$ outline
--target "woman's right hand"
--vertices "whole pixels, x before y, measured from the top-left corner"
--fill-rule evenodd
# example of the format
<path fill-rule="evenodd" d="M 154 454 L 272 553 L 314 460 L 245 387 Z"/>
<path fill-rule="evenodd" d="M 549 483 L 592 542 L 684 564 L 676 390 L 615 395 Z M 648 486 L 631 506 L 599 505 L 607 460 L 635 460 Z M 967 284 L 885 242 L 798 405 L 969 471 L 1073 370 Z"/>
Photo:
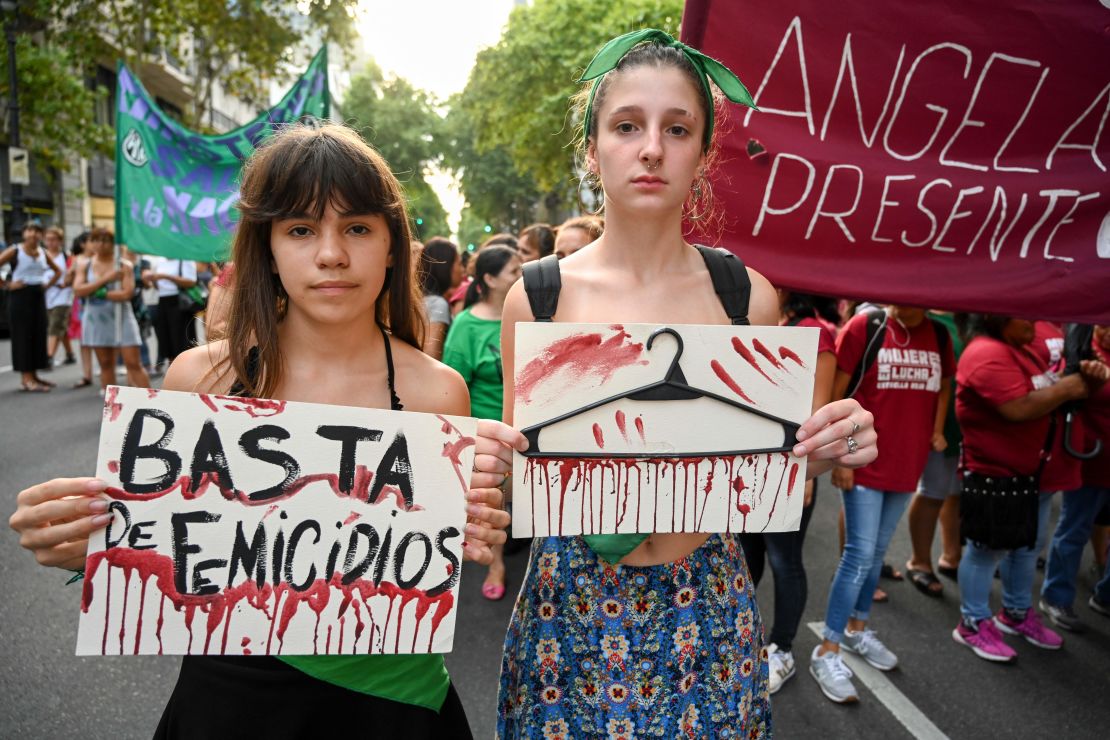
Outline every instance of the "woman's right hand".
<path fill-rule="evenodd" d="M 94 478 L 78 478 L 57 478 L 22 490 L 17 497 L 17 511 L 10 517 L 9 524 L 20 536 L 20 545 L 33 553 L 39 564 L 79 571 L 84 567 L 89 534 L 102 528 L 111 520 L 111 514 L 107 513 L 109 502 L 96 496 L 108 487 L 104 481 Z"/>

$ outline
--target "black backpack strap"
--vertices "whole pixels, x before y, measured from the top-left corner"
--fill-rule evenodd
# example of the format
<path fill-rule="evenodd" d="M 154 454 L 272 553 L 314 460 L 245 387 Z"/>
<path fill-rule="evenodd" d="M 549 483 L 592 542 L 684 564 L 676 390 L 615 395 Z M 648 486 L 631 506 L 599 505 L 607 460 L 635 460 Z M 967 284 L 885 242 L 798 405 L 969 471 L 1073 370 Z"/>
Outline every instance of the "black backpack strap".
<path fill-rule="evenodd" d="M 549 255 L 540 259 L 526 263 L 522 268 L 524 288 L 535 321 L 550 322 L 556 313 L 561 289 L 561 280 L 557 255 Z"/>
<path fill-rule="evenodd" d="M 852 397 L 858 390 L 863 378 L 876 361 L 877 357 L 885 339 L 888 315 L 884 309 L 874 308 L 866 311 L 866 323 L 865 346 L 864 352 L 860 362 L 855 369 L 849 382 L 846 397 Z"/>
<path fill-rule="evenodd" d="M 736 325 L 749 325 L 748 310 L 751 292 L 751 284 L 744 263 L 735 255 L 726 251 L 700 245 L 696 245 L 709 271 L 715 291 L 732 323 Z"/>

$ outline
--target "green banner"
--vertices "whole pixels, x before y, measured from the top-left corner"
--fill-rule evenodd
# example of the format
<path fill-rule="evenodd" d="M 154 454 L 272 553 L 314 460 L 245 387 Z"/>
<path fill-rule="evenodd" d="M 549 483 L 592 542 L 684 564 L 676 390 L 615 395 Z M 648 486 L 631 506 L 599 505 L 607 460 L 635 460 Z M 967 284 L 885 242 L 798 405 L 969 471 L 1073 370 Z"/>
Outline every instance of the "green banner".
<path fill-rule="evenodd" d="M 140 253 L 200 261 L 227 260 L 237 222 L 238 178 L 243 160 L 279 126 L 309 116 L 326 119 L 330 114 L 326 47 L 317 53 L 306 71 L 277 105 L 243 126 L 225 134 L 208 136 L 189 131 L 160 110 L 135 76 L 121 63 L 118 70 L 116 172 L 116 240 Z"/>

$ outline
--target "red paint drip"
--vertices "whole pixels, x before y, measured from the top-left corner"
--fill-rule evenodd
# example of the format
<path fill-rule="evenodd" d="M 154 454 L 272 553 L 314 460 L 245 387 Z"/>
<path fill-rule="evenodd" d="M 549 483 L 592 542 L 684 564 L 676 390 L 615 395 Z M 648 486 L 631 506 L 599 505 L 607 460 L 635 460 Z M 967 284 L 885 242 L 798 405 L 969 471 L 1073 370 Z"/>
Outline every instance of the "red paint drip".
<path fill-rule="evenodd" d="M 350 524 L 360 518 L 361 518 L 361 514 L 352 510 L 349 515 L 343 520 L 342 524 L 345 526 Z"/>
<path fill-rule="evenodd" d="M 794 462 L 791 467 L 787 489 L 787 495 L 789 496 L 794 487 L 799 470 L 799 466 L 797 462 Z"/>
<path fill-rule="evenodd" d="M 594 423 L 592 427 L 593 434 L 595 441 L 597 445 L 600 449 L 604 449 L 604 440 L 602 430 L 598 423 Z"/>
<path fill-rule="evenodd" d="M 781 453 L 783 460 L 783 467 L 782 474 L 779 481 L 768 517 L 762 531 L 766 531 L 773 517 L 781 491 L 783 482 L 785 478 L 789 460 L 789 456 L 785 453 Z M 768 469 L 770 465 L 770 459 L 768 459 Z"/>
<path fill-rule="evenodd" d="M 749 505 L 740 503 L 738 503 L 737 508 L 738 512 L 742 515 L 743 519 L 742 528 L 742 532 L 747 532 L 747 517 L 751 510 Z"/>
<path fill-rule="evenodd" d="M 469 472 L 463 470 L 464 467 L 461 460 L 461 453 L 468 447 L 475 445 L 475 438 L 463 435 L 448 419 L 441 415 L 436 416 L 442 423 L 441 431 L 446 435 L 457 437 L 452 441 L 444 443 L 442 456 L 450 460 L 465 496 L 469 489 Z"/>
<path fill-rule="evenodd" d="M 147 388 L 148 399 L 153 399 L 157 397 L 159 393 L 159 389 L 153 388 Z"/>
<path fill-rule="evenodd" d="M 625 413 L 621 410 L 617 410 L 615 416 L 615 420 L 620 433 L 626 442 L 629 442 L 628 438 L 626 424 L 626 418 Z"/>
<path fill-rule="evenodd" d="M 108 471 L 114 474 L 118 473 L 119 469 L 119 460 L 110 460 L 107 464 Z"/>
<path fill-rule="evenodd" d="M 711 367 L 715 373 L 731 390 L 750 404 L 755 405 L 755 403 L 743 390 L 739 385 L 728 373 L 716 359 L 711 361 Z"/>
<path fill-rule="evenodd" d="M 644 429 L 644 424 L 642 416 L 637 416 L 634 421 L 635 427 L 640 438 L 642 442 L 646 442 L 645 434 Z"/>
<path fill-rule="evenodd" d="M 734 337 L 731 339 L 734 350 L 758 372 L 774 385 L 778 385 L 761 367 L 754 356 L 738 337 Z M 758 342 L 758 340 L 753 341 Z"/>
<path fill-rule="evenodd" d="M 280 647 L 289 625 L 302 603 L 317 615 L 314 640 L 319 637 L 321 616 L 333 594 L 339 594 L 348 604 L 356 595 L 370 615 L 369 599 L 384 595 L 389 601 L 389 612 L 398 601 L 398 641 L 401 624 L 400 616 L 409 602 L 415 602 L 416 629 L 428 617 L 432 639 L 442 621 L 454 606 L 454 596 L 449 590 L 433 597 L 418 589 L 403 589 L 390 582 L 375 583 L 361 579 L 348 584 L 342 584 L 342 575 L 337 573 L 328 580 L 318 579 L 304 591 L 298 592 L 284 582 L 274 586 L 266 582 L 260 587 L 253 581 L 247 581 L 212 595 L 202 596 L 178 593 L 175 586 L 172 558 L 152 551 L 117 547 L 90 555 L 86 565 L 86 577 L 82 587 L 81 610 L 87 614 L 94 599 L 93 580 L 102 564 L 107 561 L 105 605 L 106 614 L 111 614 L 110 579 L 114 570 L 123 570 L 126 583 L 135 574 L 144 586 L 152 582 L 162 595 L 162 605 L 168 599 L 178 612 L 184 610 L 189 633 L 188 653 L 192 653 L 193 617 L 197 610 L 205 613 L 205 652 L 209 651 L 211 639 L 217 629 L 223 628 L 222 650 L 226 652 L 230 617 L 241 602 L 261 612 L 271 623 L 266 652 L 272 654 L 272 638 L 276 631 Z M 124 652 L 122 638 L 127 615 L 125 590 L 125 603 L 120 618 L 120 653 Z M 353 605 L 357 620 L 356 641 L 363 631 L 358 605 L 356 601 Z M 156 634 L 161 654 L 162 611 L 160 607 Z M 106 617 L 101 653 L 106 654 L 108 622 Z M 141 605 L 137 617 L 137 629 L 141 630 L 143 615 Z M 133 649 L 137 655 L 140 645 L 137 635 Z M 240 646 L 245 649 L 250 639 L 243 637 Z M 435 611 L 428 615 L 434 605 Z"/>
<path fill-rule="evenodd" d="M 801 367 L 805 368 L 805 364 L 800 359 L 797 354 L 787 347 L 783 346 L 779 346 L 779 355 L 784 359 L 789 359 L 795 362 Z"/>
<path fill-rule="evenodd" d="M 765 345 L 757 338 L 753 337 L 752 342 L 753 347 L 777 369 L 784 369 L 783 365 Z"/>
<path fill-rule="evenodd" d="M 199 394 L 200 400 L 214 412 L 218 412 L 219 408 L 208 394 Z"/>
<path fill-rule="evenodd" d="M 282 413 L 286 407 L 286 401 L 282 400 L 264 399 L 235 396 L 218 395 L 214 397 L 223 403 L 223 408 L 230 411 L 245 412 L 252 418 L 265 418 L 275 416 Z M 215 406 L 210 399 L 205 401 L 211 406 Z"/>
<path fill-rule="evenodd" d="M 280 508 L 277 504 L 273 504 L 268 507 L 262 518 L 264 520 Z"/>
<path fill-rule="evenodd" d="M 531 403 L 533 391 L 544 381 L 562 371 L 570 373 L 577 381 L 592 377 L 603 383 L 609 380 L 617 370 L 635 364 L 647 364 L 646 360 L 641 360 L 643 344 L 626 341 L 632 337 L 620 326 L 610 327 L 616 332 L 605 340 L 600 333 L 577 334 L 555 341 L 521 369 L 516 378 L 516 396 L 525 404 Z"/>
<path fill-rule="evenodd" d="M 118 394 L 119 386 L 113 386 L 108 389 L 105 399 L 103 415 L 108 418 L 110 422 L 114 422 L 118 419 L 123 408 L 122 404 L 116 401 Z"/>

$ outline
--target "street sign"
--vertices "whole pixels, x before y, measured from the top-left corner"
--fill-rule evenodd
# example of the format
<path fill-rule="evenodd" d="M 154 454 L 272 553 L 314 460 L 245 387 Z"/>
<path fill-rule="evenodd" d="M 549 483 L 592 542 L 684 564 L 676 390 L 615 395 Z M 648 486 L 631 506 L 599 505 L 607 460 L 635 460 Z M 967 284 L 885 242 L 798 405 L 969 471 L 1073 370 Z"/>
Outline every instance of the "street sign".
<path fill-rule="evenodd" d="M 30 178 L 29 155 L 27 149 L 16 147 L 9 147 L 8 150 L 10 183 L 13 185 L 20 185 L 25 186 L 30 185 Z"/>

